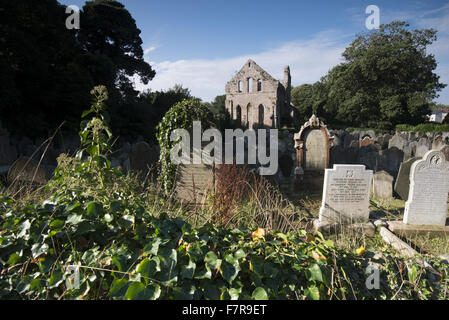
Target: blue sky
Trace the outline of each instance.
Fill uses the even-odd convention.
[[[122,0],[121,2],[130,11],[142,33],[143,47],[146,53],[145,58],[156,70],[157,76],[145,88],[136,79],[136,86],[142,90],[148,88],[154,90],[167,89],[178,83],[192,90],[192,94],[207,101],[224,92],[225,83],[237,72],[247,59],[251,58],[276,78],[281,79],[284,65],[290,65],[293,85],[312,83],[320,79],[330,69],[341,61],[341,54],[358,33],[367,31],[365,24],[366,17],[365,8],[369,5],[377,5],[380,9],[380,23],[387,23],[398,19],[408,21],[413,27],[438,29],[438,41],[428,50],[435,55],[439,64],[437,72],[443,83],[449,84],[449,1],[380,1],[342,0],[337,1],[233,0],[170,0],[158,1],[136,0]],[[440,92],[439,102],[449,104],[449,87]],[[85,1],[79,0],[59,0],[61,4],[82,6]]]

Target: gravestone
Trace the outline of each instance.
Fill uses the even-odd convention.
[[[414,225],[435,225],[444,226],[446,222],[447,210],[447,204],[449,188],[449,162],[447,162],[443,153],[436,150],[431,150],[425,154],[424,159],[414,162],[411,167],[410,180],[410,188],[408,200],[405,205],[404,218],[404,223]]]
[[[373,176],[373,194],[376,199],[387,200],[392,198],[393,196],[393,176],[392,176],[385,171],[378,171],[380,172],[376,172]]]
[[[359,135],[361,139],[365,138],[367,136],[373,140],[376,140],[376,135],[374,130],[369,130],[365,131],[360,131]]]
[[[336,164],[346,164],[346,153],[342,146],[340,145],[339,145],[331,148],[330,153],[330,163],[331,165]]]
[[[385,134],[378,138],[378,141],[381,146],[381,149],[388,149],[388,145],[390,140],[391,140],[392,136],[389,134]]]
[[[215,168],[213,165],[199,164],[182,164],[177,166],[176,182],[176,186],[175,188],[177,197],[181,200],[191,203],[202,203],[211,190],[214,190],[215,186]]]
[[[351,144],[350,142],[349,148],[359,149],[360,145],[360,144],[358,140],[353,140],[352,142],[351,140]]]
[[[305,147],[304,168],[311,170],[318,170],[325,169],[326,164],[325,163],[325,159],[323,156],[323,150],[324,152],[326,142],[321,130],[317,129],[312,129],[306,133],[304,139],[305,143]]]
[[[403,161],[404,157],[404,152],[396,147],[392,147],[382,152],[386,157],[387,162],[386,164],[387,166],[386,171],[395,176],[398,172],[400,167],[400,165]]]
[[[442,135],[443,141],[446,141],[444,142],[449,143],[449,132],[443,132]]]
[[[158,151],[154,146],[150,146],[147,142],[141,141],[132,146],[130,153],[129,152],[130,166],[131,170],[135,171],[139,171],[145,174],[150,170],[153,169],[158,160],[159,156]]]
[[[432,143],[432,150],[441,150],[444,146],[445,148],[446,144],[443,139],[442,136],[436,136]]]
[[[31,156],[35,149],[33,145],[33,141],[29,138],[25,136],[24,137],[23,136],[18,144],[18,151],[21,156],[26,155]],[[31,154],[27,154],[28,153],[29,153]]]
[[[358,137],[355,136],[350,133],[348,133],[344,136],[343,147],[346,149],[350,147],[352,141],[358,141]]]
[[[401,136],[399,135],[394,135],[389,141],[388,147],[389,149],[393,147],[395,147],[401,150],[403,149],[407,142],[408,141]]]
[[[9,135],[6,131],[6,130],[2,132],[0,127],[0,165],[9,165],[13,163],[17,156],[17,155],[13,147],[11,147],[9,139]]]
[[[400,167],[394,187],[394,191],[398,194],[401,199],[407,201],[409,192],[410,182],[409,175],[410,177],[410,171],[412,164],[416,161],[421,159],[421,157],[413,157],[401,163]]]
[[[421,158],[429,151],[429,147],[425,144],[418,144],[415,155],[417,157],[421,157]]]
[[[369,219],[369,203],[370,191],[373,173],[372,170],[366,170],[364,165],[334,165],[333,169],[326,169],[325,174],[322,205],[320,209],[319,222],[331,223],[336,222],[345,224],[350,223],[367,222]]]
[[[412,131],[408,132],[407,140],[408,140],[412,141],[416,139],[416,133]]]
[[[291,156],[289,155],[283,154],[279,159],[279,168],[284,178],[285,177],[290,177],[294,166],[294,161],[293,161]]]
[[[330,149],[332,146],[333,136],[332,138],[325,124],[314,115],[301,127],[299,132],[294,135],[296,154],[296,168],[302,167],[303,175],[295,175],[295,183],[297,188],[315,188],[320,189],[322,188],[324,169],[329,168],[330,158]],[[300,170],[295,170],[296,172]]]
[[[374,144],[375,140],[369,137],[371,136],[365,136],[364,138],[360,140],[360,147],[364,147]]]
[[[343,144],[343,140],[342,140],[341,136],[340,136],[337,134],[332,135],[332,131],[331,134],[333,138],[333,144],[334,148],[336,146],[341,146]]]
[[[404,154],[404,161],[405,161],[415,156],[417,147],[418,147],[418,142],[416,141],[412,141],[405,146],[403,150]]]
[[[19,181],[22,182],[29,182],[39,184],[46,184],[48,180],[46,171],[42,167],[38,167],[36,162],[26,157],[19,157],[14,163],[9,170],[7,175],[7,179],[8,183],[11,183]]]
[[[373,169],[376,167],[377,163],[377,158],[379,154],[378,150],[374,144],[371,145],[362,147],[359,150],[355,164],[361,164],[365,165],[368,169]]]
[[[423,136],[418,140],[418,145],[424,145],[428,147],[429,149],[431,145],[431,144],[428,139],[427,137]]]

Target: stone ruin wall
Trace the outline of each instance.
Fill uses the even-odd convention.
[[[232,119],[237,120],[237,106],[241,106],[242,120],[244,124],[248,122],[249,127],[253,129],[253,125],[259,123],[259,107],[261,104],[264,108],[264,126],[271,127],[280,127],[281,109],[285,100],[285,89],[279,81],[270,76],[267,72],[260,68],[255,67],[248,65],[255,62],[249,61],[244,66],[226,85],[226,107],[231,115]],[[258,80],[262,80],[262,90],[257,92]],[[252,85],[248,89],[248,78],[252,78]],[[248,111],[247,109],[249,104],[251,104],[251,111],[248,118]],[[241,81],[241,86],[242,92],[239,91],[239,83]]]

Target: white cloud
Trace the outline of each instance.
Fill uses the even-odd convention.
[[[288,42],[265,51],[222,59],[184,59],[173,61],[148,61],[157,73],[154,79],[146,86],[136,81],[137,90],[165,90],[179,84],[190,89],[192,94],[206,101],[212,101],[216,95],[224,94],[225,85],[250,57],[275,78],[282,81],[284,65],[290,65],[293,86],[305,83],[312,83],[318,80],[328,72],[328,70],[342,61],[341,55],[344,50],[354,38],[354,34],[344,35],[334,30],[330,30],[314,35],[311,40],[299,40]],[[440,81],[449,85],[449,4],[431,11],[426,11],[419,7],[406,11],[397,11],[381,10],[381,23],[388,23],[394,20],[407,20],[414,23],[420,28],[434,28],[438,30],[438,41],[429,47],[429,52],[434,54],[438,63],[437,74],[441,77]],[[449,86],[440,92],[440,98],[436,100],[441,103],[449,104]],[[366,17],[358,11],[348,9],[349,13],[354,12],[353,18],[360,24]],[[146,55],[158,47],[152,46],[145,50]]]
[[[141,90],[149,89],[156,90],[165,90],[179,83],[191,90],[192,95],[199,97],[204,101],[212,101],[217,95],[224,94],[226,84],[248,59],[252,59],[273,76],[277,79],[282,80],[284,66],[289,65],[291,70],[293,86],[305,83],[312,83],[318,80],[327,73],[329,69],[341,62],[341,54],[348,43],[344,42],[344,36],[331,30],[316,35],[310,40],[292,41],[275,48],[262,52],[223,59],[196,59],[155,62],[149,62],[157,73],[154,79],[146,86],[138,83],[137,88]]]
[[[144,50],[144,55],[146,55],[153,51],[154,51],[158,48],[155,46],[151,46]]]

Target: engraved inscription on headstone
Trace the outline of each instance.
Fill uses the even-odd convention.
[[[426,153],[422,159],[413,163],[410,172],[410,188],[408,200],[405,205],[404,220],[404,224],[421,225],[439,225],[444,226],[446,221],[447,211],[447,203],[449,188],[449,164],[446,160],[444,155],[441,151],[431,150]]]
[[[334,222],[347,223],[366,222],[369,218],[369,198],[373,174],[372,170],[365,170],[365,165],[334,165],[333,169],[326,169],[325,174],[323,196],[322,204],[320,211],[319,222]]]

